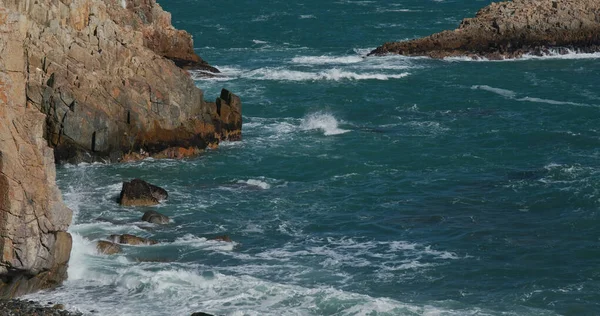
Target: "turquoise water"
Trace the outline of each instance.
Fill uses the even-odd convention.
[[[600,315],[599,127],[597,118],[600,107],[600,55],[567,55],[498,62],[395,57],[362,57],[384,41],[408,39],[455,27],[462,17],[471,16],[490,1],[268,1],[230,1],[170,0],[160,4],[173,14],[173,24],[193,34],[198,54],[223,71],[223,75],[209,80],[198,77],[197,85],[215,98],[223,86],[243,97],[243,142],[226,143],[196,159],[182,161],[166,160],[109,165],[97,164],[58,167],[58,178],[66,203],[77,212],[72,230],[75,240],[68,280],[61,291],[34,295],[36,299],[63,302],[71,309],[102,315],[184,315],[198,311],[229,315]],[[139,177],[168,189],[171,198],[156,208],[122,208],[115,203],[123,180]],[[161,245],[127,247],[121,256],[96,255],[93,242],[114,233],[130,233],[159,240]],[[154,226],[140,222],[142,211],[154,209],[173,218],[167,226]],[[207,240],[221,234],[229,234],[235,244]]]

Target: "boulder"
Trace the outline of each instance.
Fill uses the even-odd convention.
[[[149,206],[158,204],[159,202],[168,198],[168,194],[167,191],[157,186],[151,184],[139,179],[135,179],[129,182],[123,182],[123,184],[119,199],[119,203],[124,206]]]
[[[168,224],[169,222],[169,217],[166,216],[155,211],[148,211],[144,213],[142,217],[142,221],[151,222],[149,223],[158,224]]]
[[[120,235],[112,235],[108,238],[114,243],[132,245],[153,245],[158,243],[157,241],[132,235],[128,234],[124,234]]]
[[[114,254],[119,253],[122,251],[121,247],[117,244],[107,241],[101,240],[97,242],[97,247],[96,245],[97,251],[101,254],[111,255]]]
[[[369,55],[399,54],[410,56],[427,56],[435,58],[441,58],[453,56],[466,56],[493,59],[516,58],[526,54],[540,55],[548,52],[552,49],[557,53],[566,53],[570,50],[582,52],[600,52],[600,0],[515,0],[493,3],[480,10],[474,18],[464,19],[456,30],[437,33],[427,37],[407,41],[386,43],[372,51]]]

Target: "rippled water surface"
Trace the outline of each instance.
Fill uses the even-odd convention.
[[[175,26],[192,32],[199,55],[224,72],[218,78],[204,79],[196,74],[197,84],[212,99],[223,86],[242,96],[244,141],[226,144],[191,161],[151,160],[128,164],[63,166],[58,169],[59,184],[68,205],[75,210],[74,245],[68,280],[60,292],[37,294],[34,299],[64,302],[70,309],[102,315],[184,315],[199,311],[225,315],[596,315],[600,313],[600,218],[599,165],[600,55],[567,55],[498,62],[395,57],[365,58],[367,51],[386,41],[413,38],[457,26],[462,17],[471,16],[490,1],[397,0],[349,1],[234,1],[173,0],[160,2],[172,15]],[[115,204],[123,180],[140,177],[168,189],[170,200],[154,208],[125,208]],[[124,246],[124,254],[113,256],[96,255],[93,242],[115,233],[129,233],[162,241],[158,246]],[[170,216],[173,222],[162,227],[140,222],[142,212],[153,209]],[[236,243],[209,241],[210,237],[228,233]]]

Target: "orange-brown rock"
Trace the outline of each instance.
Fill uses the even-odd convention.
[[[423,38],[408,41],[387,43],[372,51],[369,55],[398,54],[413,56],[429,56],[435,58],[442,58],[452,56],[470,56],[474,58],[484,57],[491,59],[514,58],[527,54],[541,55],[547,53],[552,49],[559,53],[565,53],[571,50],[581,52],[600,52],[600,1],[594,0],[515,0],[493,3],[480,10],[474,18],[464,19],[457,30],[445,31]]]
[[[27,53],[25,57],[26,95],[29,105],[47,115],[45,137],[50,145],[55,148],[55,160],[60,161],[119,160],[125,153],[145,151],[151,156],[170,148],[191,148],[196,151],[223,140],[238,140],[241,134],[241,124],[229,124],[233,122],[241,122],[241,110],[234,109],[227,118],[219,113],[217,102],[206,102],[202,90],[198,89],[188,73],[173,62],[204,63],[194,52],[191,37],[185,32],[174,29],[170,24],[171,18],[154,0],[127,0],[125,9],[119,0],[0,0],[0,5],[23,16],[25,37],[23,43]],[[225,90],[221,95],[232,95],[231,100],[237,98]]]
[[[23,44],[28,34],[28,19],[20,14],[6,9],[0,0],[0,298],[19,296],[36,290],[55,287],[66,278],[67,265],[70,255],[72,239],[66,231],[71,221],[72,212],[63,204],[60,193],[55,183],[55,172],[53,151],[43,138],[45,116],[36,109],[28,106],[25,89],[27,78],[27,54]]]

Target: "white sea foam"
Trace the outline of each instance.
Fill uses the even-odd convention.
[[[600,52],[592,53],[581,53],[571,49],[564,50],[554,49],[550,49],[549,52],[540,56],[528,54],[525,55],[520,58],[522,60],[537,60],[544,59],[548,60],[557,59],[595,59],[600,58]]]
[[[324,135],[336,135],[346,133],[350,131],[348,130],[340,129],[338,120],[331,114],[323,112],[317,112],[308,115],[302,119],[301,125],[301,129],[306,130],[320,130],[324,132]]]
[[[164,315],[166,310],[171,315],[188,315],[194,312],[202,311],[214,314],[241,315],[321,315],[330,314],[333,309],[338,315],[372,315],[376,314],[395,315],[413,314],[424,315],[484,315],[489,314],[479,309],[471,310],[460,309],[456,310],[441,303],[424,304],[420,306],[387,298],[376,298],[366,295],[339,290],[326,286],[305,287],[291,284],[282,284],[245,275],[228,275],[198,268],[181,266],[164,267],[157,272],[155,268],[159,263],[131,265],[127,266],[114,261],[110,263],[115,270],[102,280],[91,278],[77,286],[70,281],[60,291],[37,294],[35,298],[45,301],[57,301],[63,303],[72,310],[90,311],[95,310],[95,315],[142,315],[155,316]]]
[[[260,40],[253,39],[252,42],[255,44],[266,44],[269,42]]]
[[[331,64],[353,64],[358,63],[363,61],[363,57],[355,55],[345,56],[327,56],[297,56],[292,59],[292,63],[301,64],[312,64],[316,65]]]
[[[260,188],[264,190],[268,189],[272,186],[266,182],[261,180],[255,179],[250,179],[248,180],[240,180],[237,182],[243,184],[247,184],[247,185]]]
[[[549,99],[533,97],[525,96],[520,98],[517,92],[510,90],[492,87],[487,85],[475,85],[470,88],[476,90],[482,90],[494,93],[504,97],[508,99],[512,99],[518,101],[523,102],[544,103],[554,105],[564,105],[581,106],[588,107],[592,106],[594,107],[598,107],[598,105],[589,104],[573,102],[569,101],[561,101]]]
[[[478,89],[494,93],[502,96],[508,98],[515,98],[517,94],[516,92],[510,90],[492,87],[487,85],[475,85],[470,88],[476,90]]]
[[[261,68],[243,74],[243,77],[259,80],[292,81],[308,81],[329,80],[333,81],[348,80],[384,80],[404,78],[410,74],[408,73],[393,74],[377,73],[361,73],[349,71],[345,71],[337,68],[315,72],[309,72],[286,69],[287,68]]]
[[[165,246],[173,245],[180,246],[185,246],[202,249],[208,250],[219,251],[232,251],[237,243],[233,242],[228,242],[212,240],[209,240],[203,237],[198,237],[191,234],[187,234],[187,235],[177,238],[174,242],[170,243],[164,243]],[[158,244],[157,246],[162,244]]]
[[[497,60],[491,60],[487,58],[483,57],[457,56],[445,57],[444,60],[448,61],[471,62],[510,62],[517,61],[540,60],[564,60],[587,59],[595,59],[600,58],[600,52],[590,53],[584,53],[578,52],[574,50],[568,49],[551,49],[546,53],[540,55],[526,54],[520,57],[516,58],[508,58]]]
[[[315,19],[317,18],[313,15],[300,15],[299,18],[302,19]]]

